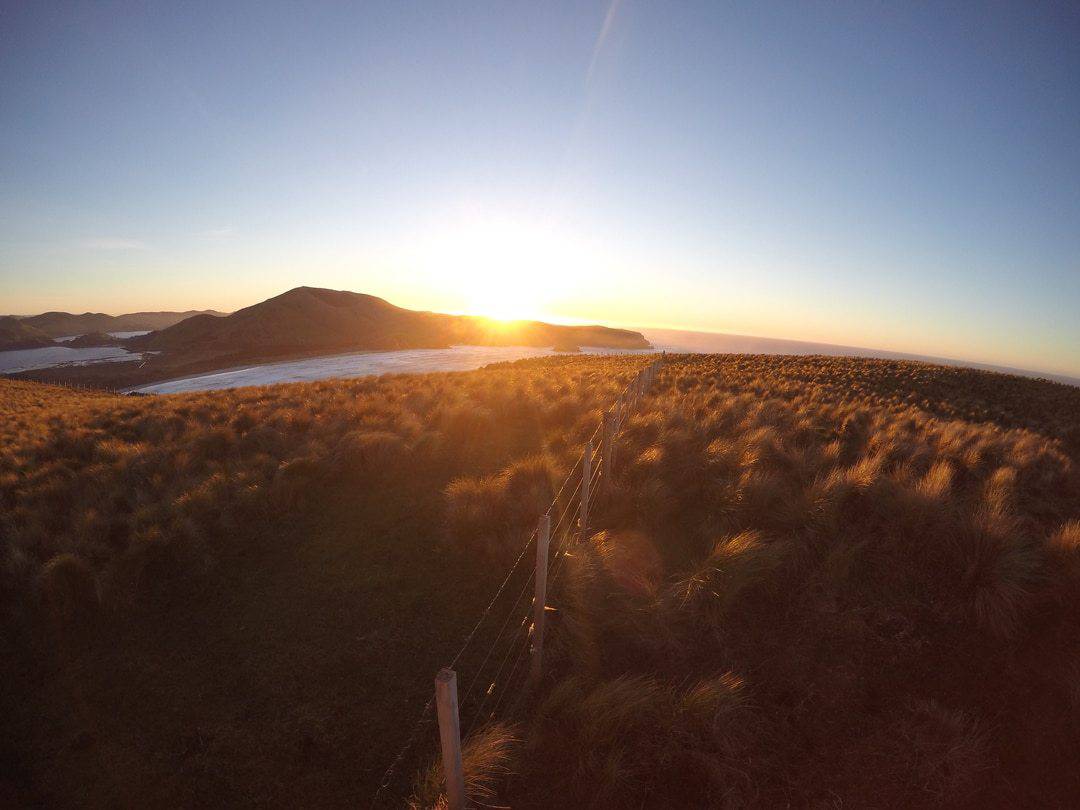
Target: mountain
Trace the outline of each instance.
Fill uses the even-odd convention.
[[[45,347],[55,345],[52,339],[42,331],[29,324],[25,320],[3,315],[0,319],[0,350],[28,349]]]
[[[503,322],[472,316],[459,316],[403,309],[371,295],[306,287],[300,287],[222,318],[200,314],[170,327],[131,341],[133,348],[167,352],[240,355],[277,355],[294,352],[436,348],[458,345],[590,346],[635,349],[649,348],[649,344],[639,332],[596,326],[563,326],[534,321]]]
[[[457,345],[553,347],[560,351],[573,351],[584,346],[619,349],[650,349],[650,344],[639,332],[593,325],[564,326],[535,321],[504,322],[485,318],[408,310],[371,295],[306,287],[300,287],[228,315],[200,313],[156,331],[118,341],[141,362],[92,363],[18,372],[12,376],[121,389],[244,365],[370,350],[441,348]],[[110,316],[72,316],[61,313],[46,313],[81,320],[74,332],[89,325],[84,319]],[[50,323],[54,329],[71,328],[74,322],[56,317]],[[137,331],[118,327],[112,322],[106,331]],[[127,328],[141,322],[133,320],[122,324]],[[45,316],[23,319],[24,325]],[[105,332],[100,326],[87,332]],[[100,343],[100,335],[87,342]]]
[[[223,317],[224,313],[208,310],[201,311],[171,312],[138,312],[115,316],[99,313],[90,313],[76,314],[53,311],[20,319],[22,323],[32,326],[44,332],[46,336],[54,338],[98,332],[150,331],[164,329],[193,316],[202,315],[217,317]]]
[[[71,348],[89,348],[111,346],[122,346],[122,339],[111,336],[107,333],[95,332],[80,335],[62,344]]]

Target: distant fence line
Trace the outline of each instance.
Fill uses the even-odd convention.
[[[29,382],[81,391],[91,391],[117,394],[122,393],[119,389],[82,382],[57,379],[34,379],[17,377],[13,376],[18,373],[35,371],[39,369],[20,369],[15,371],[3,372],[0,376],[17,382]]]
[[[385,772],[372,801],[373,808],[400,764],[429,722],[433,706],[436,710],[448,810],[465,810],[466,802],[459,707],[467,704],[477,686],[486,685],[465,737],[482,721],[496,718],[515,684],[520,688],[506,711],[511,714],[523,696],[538,683],[543,670],[545,634],[548,610],[548,587],[557,580],[571,545],[587,535],[590,506],[612,478],[615,459],[615,440],[624,423],[655,380],[666,357],[666,352],[637,373],[606,411],[550,503],[493,596],[451,661],[435,676],[435,688],[407,740]],[[535,540],[535,567],[522,586],[459,703],[456,666],[525,559]],[[520,604],[531,584],[534,595],[523,618],[515,622],[520,613]],[[501,656],[494,653],[505,637],[510,640]],[[480,680],[489,662],[493,666],[498,665],[487,679]],[[527,653],[529,661],[528,671],[519,669]],[[556,542],[555,554],[550,554],[553,537]],[[525,682],[516,679],[520,670]]]

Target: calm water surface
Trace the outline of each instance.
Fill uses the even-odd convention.
[[[551,355],[555,353],[551,348],[512,347],[456,346],[446,349],[429,349],[355,353],[280,362],[216,372],[137,387],[130,390],[142,393],[156,393],[161,394],[212,390],[290,382],[303,382],[335,377],[355,377],[393,373],[417,373],[473,370],[491,363]],[[645,353],[653,350],[620,350],[583,347],[583,354],[628,354]]]

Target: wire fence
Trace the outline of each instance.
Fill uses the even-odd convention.
[[[617,396],[588,439],[536,527],[526,539],[513,563],[446,668],[453,671],[488,622],[499,629],[485,652],[472,656],[480,661],[453,709],[458,716],[468,719],[464,739],[491,721],[512,716],[528,691],[530,667],[523,666],[530,655],[538,656],[536,617],[545,613],[537,609],[535,596],[527,598],[531,588],[538,588],[541,575],[547,588],[554,584],[564,569],[569,550],[587,534],[589,505],[611,477],[615,436],[658,373],[664,356],[642,368]],[[435,716],[436,698],[434,693],[423,706],[402,748],[396,753],[382,777],[370,807],[378,807],[380,800],[390,801],[390,784],[409,755],[425,739],[435,739],[429,731]],[[505,593],[511,593],[518,592],[508,607],[496,613],[495,608]],[[530,550],[536,549],[542,539],[536,566],[526,563]],[[549,539],[554,553],[545,553]]]

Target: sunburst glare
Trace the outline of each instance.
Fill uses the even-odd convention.
[[[588,269],[589,253],[587,246],[549,225],[504,216],[473,212],[438,227],[425,244],[423,262],[429,272],[452,281],[466,313],[504,320],[516,320],[550,318],[552,303],[572,291],[574,277]]]

